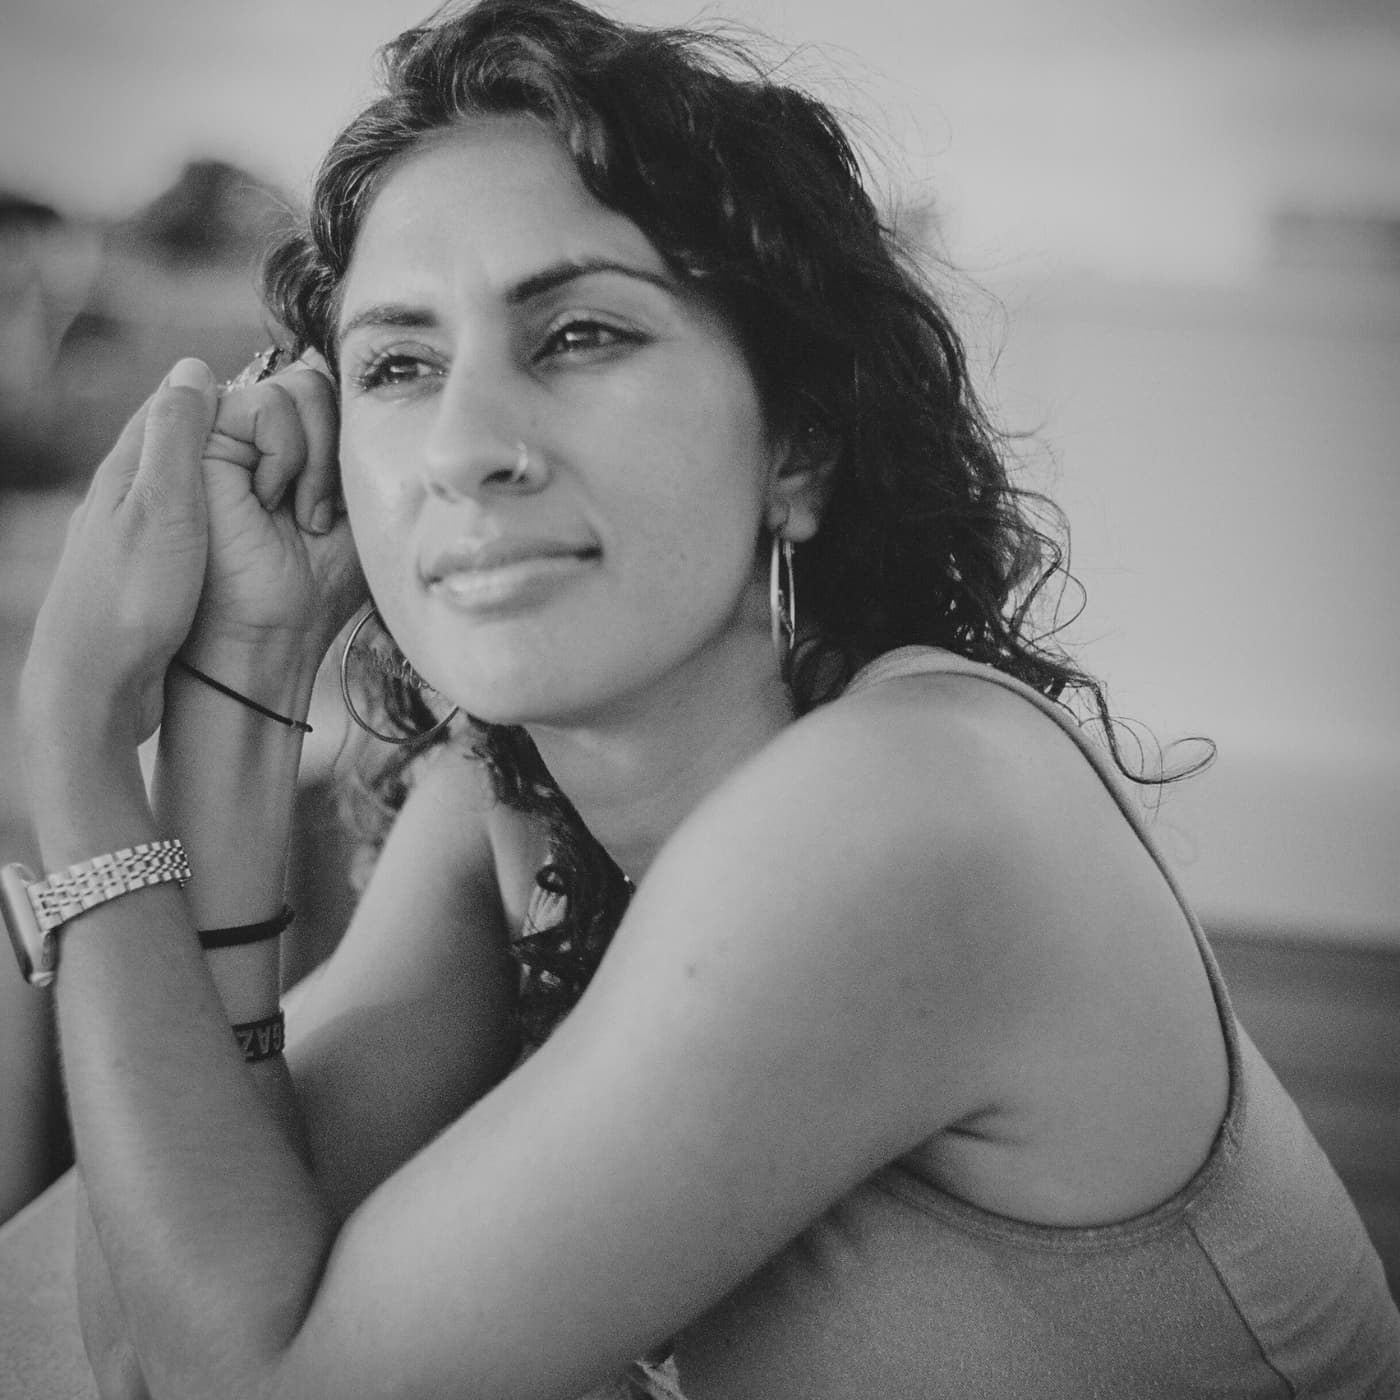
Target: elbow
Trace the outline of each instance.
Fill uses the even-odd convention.
[[[151,1400],[136,1351],[118,1317],[114,1295],[95,1296],[90,1277],[83,1272],[80,1259],[77,1281],[78,1329],[99,1400]]]
[[[150,1396],[139,1361],[133,1347],[122,1339],[96,1352],[88,1351],[88,1359],[93,1373],[98,1400],[150,1400]]]

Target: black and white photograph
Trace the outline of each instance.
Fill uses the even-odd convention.
[[[10,954],[0,964],[0,1400],[1400,1400],[1400,5],[1377,0],[278,0],[7,0],[0,17],[0,901]]]

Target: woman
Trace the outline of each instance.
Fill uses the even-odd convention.
[[[301,363],[218,398],[202,365],[182,361],[99,470],[37,627],[23,687],[31,789],[47,869],[125,850],[99,901],[59,926],[58,1009],[85,1203],[80,1268],[86,1340],[106,1395],[574,1397],[596,1386],[687,1396],[1384,1395],[1400,1383],[1400,1325],[1360,1223],[1297,1114],[1237,1026],[1198,930],[1095,749],[1053,697],[1092,683],[1031,640],[1026,614],[1044,552],[969,392],[956,336],[880,226],[831,115],[697,39],[621,27],[565,0],[488,1],[403,36],[387,53],[386,94],[336,140],[316,188],[309,227],[272,257],[269,295]],[[288,1003],[287,1054],[277,1055],[276,938],[301,721],[320,656],[359,602],[359,571],[401,655],[380,727],[433,729],[379,784],[395,819],[344,943]],[[160,767],[148,801],[134,752],[160,722]],[[418,680],[459,713],[440,726]]]

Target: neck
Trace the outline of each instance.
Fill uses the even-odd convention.
[[[557,784],[568,797],[591,832],[627,876],[639,882],[662,845],[705,796],[792,720],[791,699],[777,672],[769,639],[761,635],[743,640],[739,655],[701,655],[625,706],[607,722],[567,728],[533,725],[528,729]]]

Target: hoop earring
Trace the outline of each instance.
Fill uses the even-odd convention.
[[[378,616],[376,607],[371,603],[356,622],[345,642],[340,663],[340,679],[343,704],[351,720],[360,728],[382,742],[397,746],[425,743],[447,727],[460,711],[460,707],[456,707],[443,719],[422,734],[407,736],[386,734],[374,728],[357,711],[353,702],[349,678],[349,660],[354,643],[359,633],[370,619]],[[396,679],[421,691],[424,684],[409,668],[409,675],[397,670],[392,673]]]
[[[785,677],[795,640],[797,628],[795,577],[793,562],[794,549],[792,541],[774,534],[770,562],[769,595],[771,634],[781,673]]]

